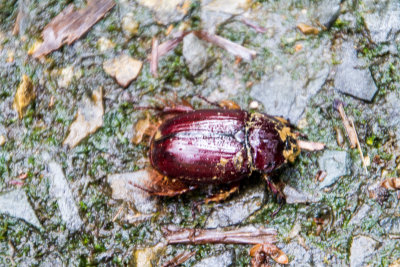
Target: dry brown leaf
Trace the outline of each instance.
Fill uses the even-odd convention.
[[[116,58],[108,60],[103,63],[103,68],[106,73],[115,78],[118,84],[125,88],[135,79],[136,79],[140,72],[143,64],[142,61],[137,60],[129,56],[124,54]]]
[[[387,189],[393,190],[397,190],[400,189],[400,178],[387,178],[389,179],[385,179],[381,184],[381,186]]]
[[[135,126],[135,135],[132,139],[131,141],[135,144],[137,145],[138,144],[142,141],[143,137],[146,133],[149,128],[151,127],[150,116],[147,114],[146,118],[141,120],[139,120]]]
[[[75,121],[71,125],[69,129],[69,133],[66,139],[64,140],[63,145],[67,145],[72,148],[79,144],[82,139],[95,132],[98,128],[102,126],[103,122],[104,107],[103,106],[103,94],[101,86],[98,90],[93,91],[91,99],[87,97],[84,102],[84,106],[78,109]]]
[[[47,25],[45,27],[42,33],[43,43],[39,46],[36,49],[33,53],[33,57],[37,58],[44,56],[66,44],[70,45],[84,34],[99,20],[116,4],[113,0],[89,0],[87,6],[84,8],[79,10],[75,10],[73,4],[70,4]]]
[[[299,23],[297,26],[297,27],[303,34],[310,35],[317,35],[319,32],[320,31],[316,28],[312,26],[308,25],[304,23]]]
[[[25,109],[35,98],[35,94],[32,81],[31,80],[28,76],[24,74],[22,78],[22,80],[19,86],[18,87],[14,100],[13,107],[18,113],[20,120],[23,117]]]

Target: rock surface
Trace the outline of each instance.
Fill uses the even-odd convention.
[[[326,171],[327,175],[324,180],[320,183],[319,187],[324,188],[332,185],[342,176],[350,174],[349,163],[350,165],[350,159],[346,151],[338,151],[326,150],[323,154],[318,161],[320,169]]]
[[[317,202],[319,201],[319,197],[318,197],[301,192],[292,187],[288,185],[286,185],[283,190],[283,192],[286,197],[286,202],[287,204],[304,203],[312,203]]]
[[[135,172],[109,175],[107,180],[110,185],[112,189],[112,197],[115,199],[121,199],[125,201],[129,201],[133,203],[138,211],[145,214],[151,213],[157,211],[157,198],[151,196],[146,192],[131,184],[141,184],[145,182],[149,177],[147,171],[143,170]]]
[[[52,161],[48,163],[48,167],[50,187],[50,193],[52,197],[56,198],[59,210],[61,214],[62,219],[65,223],[68,229],[73,232],[77,231],[83,226],[83,222],[79,215],[78,208],[76,204],[76,199],[73,195],[71,191],[70,187],[62,169],[61,165],[56,162]],[[46,154],[43,158],[49,158]]]
[[[315,8],[315,10],[311,13],[313,13],[313,17],[319,21],[324,26],[329,29],[336,20],[340,14],[342,0],[322,0],[317,2],[319,3],[311,6]]]
[[[283,117],[289,119],[291,123],[297,124],[303,114],[308,102],[320,89],[328,76],[329,68],[323,68],[312,80],[304,79],[297,81],[293,80],[289,73],[278,74],[280,73],[273,74],[271,77],[266,77],[258,84],[253,87],[250,95],[264,105],[266,112],[270,115]]]
[[[336,90],[363,100],[372,101],[372,100],[378,89],[374,81],[370,71],[366,64],[366,62],[360,58],[357,57],[357,52],[354,45],[351,41],[347,41],[342,44],[340,55],[341,63],[337,67],[335,76],[334,83]]]
[[[165,25],[171,24],[171,23],[180,21],[187,13],[190,6],[190,2],[186,0],[138,0],[139,4],[143,5],[149,8],[154,12],[156,20],[161,23]]]
[[[252,187],[240,192],[240,195],[235,197],[230,202],[224,202],[224,204],[216,207],[214,211],[210,215],[205,224],[205,228],[211,228],[224,227],[238,224],[247,218],[256,211],[261,208],[265,198],[266,193],[264,188],[261,186],[254,186]]]
[[[19,189],[12,191],[6,193],[0,194],[0,214],[4,214],[21,219],[39,229],[42,229],[42,226],[37,217],[29,202],[25,192]]]
[[[205,42],[199,39],[192,33],[184,37],[183,42],[183,55],[185,59],[187,65],[191,74],[195,76],[200,72],[206,67],[208,62],[207,45]]]
[[[384,42],[392,41],[400,30],[400,2],[396,0],[367,0],[363,2],[363,16],[367,27],[374,42],[379,43]]]
[[[378,242],[371,238],[366,236],[357,236],[353,238],[350,251],[350,266],[353,267],[357,267],[366,266],[366,265],[371,257],[376,251],[376,249],[379,244]]]
[[[227,251],[219,255],[203,259],[199,262],[192,266],[195,267],[207,267],[211,266],[216,267],[225,267],[232,266],[233,262],[233,258],[234,256],[232,251]]]

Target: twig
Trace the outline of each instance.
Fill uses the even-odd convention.
[[[150,65],[150,70],[153,76],[154,77],[158,77],[157,69],[158,67],[158,49],[159,43],[157,38],[156,40],[155,36],[152,41],[152,49]]]
[[[197,229],[181,228],[177,228],[173,226],[169,226],[162,229],[168,244],[180,244],[184,243],[189,244],[202,244],[211,243],[234,244],[255,244],[274,243],[277,241],[276,237],[277,233],[275,229],[265,228],[245,227],[233,230],[226,231],[218,230]]]
[[[184,252],[178,255],[166,263],[161,266],[163,267],[174,267],[179,265],[186,261],[196,254],[196,251],[191,251],[193,252]]]
[[[211,43],[212,43],[226,50],[232,54],[236,56],[238,56],[248,61],[250,61],[257,55],[256,51],[252,50],[251,50],[233,42],[220,36],[209,33],[205,31],[194,31],[193,33],[199,38]]]
[[[351,148],[355,148],[357,144],[357,135],[354,128],[350,125],[350,121],[348,119],[343,106],[343,102],[339,100],[335,100],[333,106],[334,104],[334,108],[338,111],[340,115],[344,126],[348,136],[350,142],[350,146]]]
[[[356,138],[356,142],[359,153],[363,166],[365,170],[366,174],[368,174],[368,172],[367,167],[365,163],[365,159],[363,155],[363,152],[362,152],[360,143],[358,137],[354,124],[353,120],[351,119],[350,118],[351,125],[354,130]]]
[[[301,149],[304,150],[312,152],[317,151],[323,150],[325,148],[325,144],[324,143],[316,142],[311,142],[302,140],[298,140],[298,144]]]

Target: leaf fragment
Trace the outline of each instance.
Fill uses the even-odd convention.
[[[303,34],[308,35],[315,35],[319,34],[319,29],[316,28],[312,26],[308,25],[304,23],[299,23],[297,26],[297,27]]]
[[[116,79],[117,83],[121,86],[125,88],[135,79],[136,79],[140,72],[143,64],[142,61],[134,59],[128,55],[124,54],[116,58],[108,60],[103,63],[103,68],[105,72]]]
[[[36,49],[33,53],[33,58],[38,58],[44,56],[66,44],[70,45],[71,44],[82,36],[112,8],[116,3],[112,0],[89,0],[87,6],[79,10],[75,10],[74,5],[70,4],[48,24],[45,27],[42,33],[43,43],[39,46]]]
[[[18,87],[14,100],[13,104],[13,108],[17,111],[20,119],[22,119],[26,108],[35,98],[36,97],[33,86],[32,80],[28,76],[24,74],[22,77],[22,81]]]
[[[103,125],[103,116],[104,112],[103,101],[103,92],[101,87],[97,90],[93,91],[91,98],[86,98],[84,101],[84,106],[78,109],[75,121],[71,124],[67,138],[64,140],[63,145],[68,145],[71,149],[77,145],[85,138],[89,135],[94,133],[99,128]]]

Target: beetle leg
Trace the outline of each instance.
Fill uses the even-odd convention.
[[[205,203],[207,204],[211,202],[218,202],[223,201],[225,200],[239,189],[239,183],[235,183],[227,190],[222,190],[218,193],[210,197],[206,198]]]
[[[273,195],[277,197],[278,203],[284,203],[286,198],[286,197],[282,191],[281,190],[279,186],[272,181],[271,177],[266,174],[264,174],[264,178],[267,183],[268,187],[273,194]]]
[[[195,189],[197,186],[190,186],[177,179],[172,179],[165,176],[161,174],[152,168],[149,167],[147,170],[150,176],[149,182],[145,183],[147,184],[139,185],[131,183],[134,186],[143,190],[152,195],[163,196],[174,196],[182,194]]]

